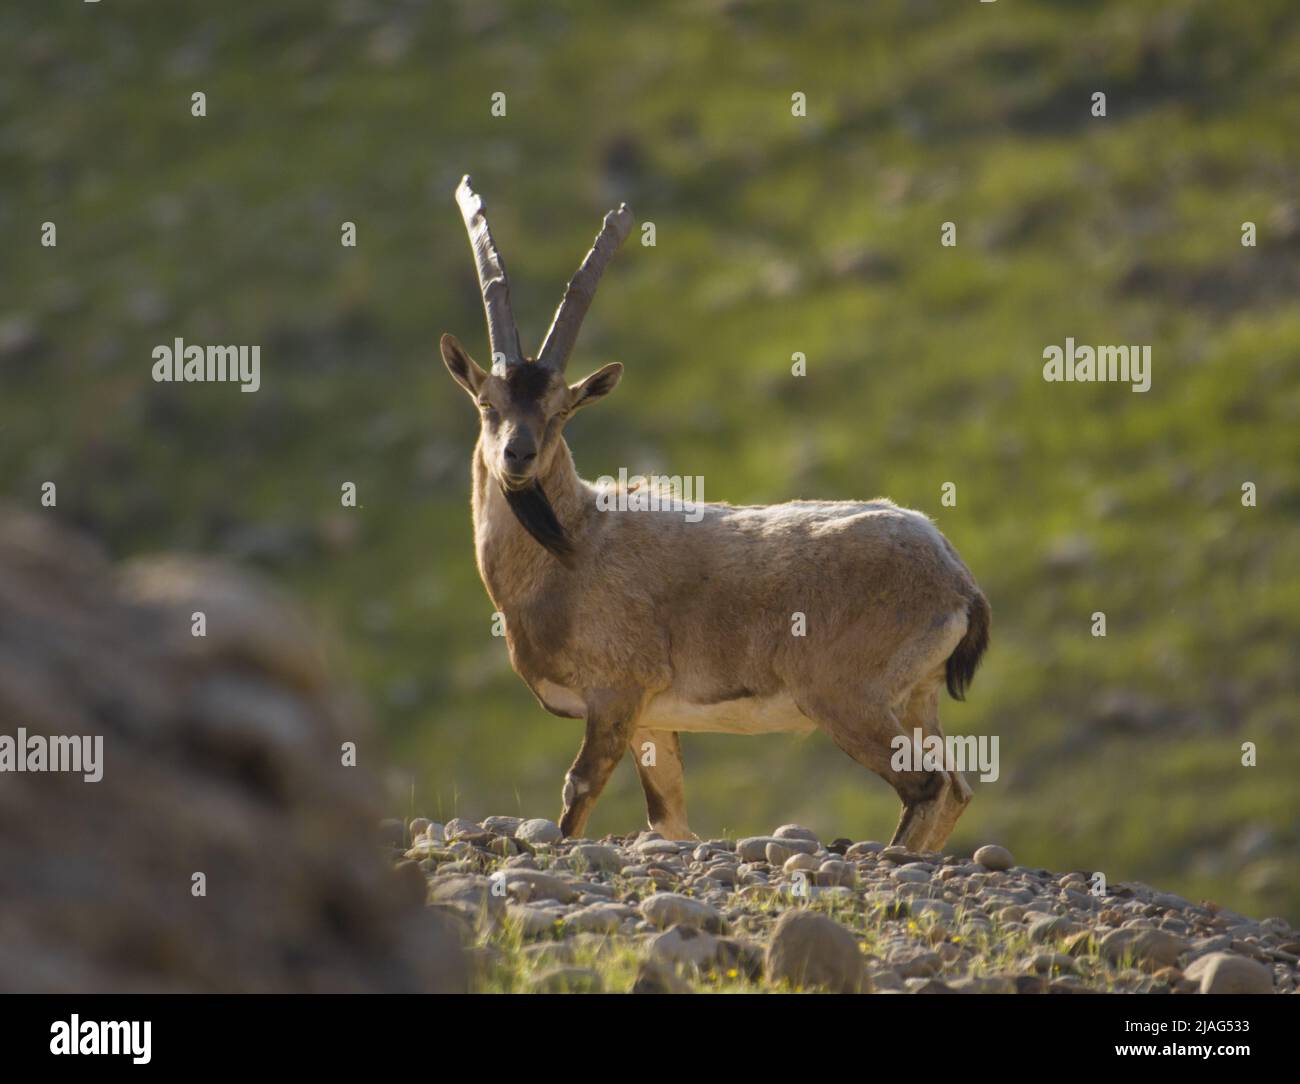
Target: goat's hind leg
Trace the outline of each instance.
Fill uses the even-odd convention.
[[[944,682],[946,663],[966,629],[966,617],[955,614],[931,624],[928,631],[898,651],[884,685],[894,694],[893,706],[900,711],[908,743],[913,743],[911,772],[901,774],[894,786],[905,806],[894,839],[914,850],[938,851],[943,847],[972,794],[963,776],[946,763],[946,748],[938,716],[939,695]],[[924,760],[918,760],[914,737],[919,730],[922,739],[938,738],[943,751],[938,767],[927,769]]]
[[[940,787],[929,800],[934,806],[933,816],[928,819],[931,826],[923,838],[918,838],[911,844],[916,850],[939,851],[948,840],[958,820],[972,799],[973,793],[962,772],[944,763],[942,770],[926,773],[940,779]],[[904,722],[909,738],[919,728],[925,738],[937,737],[941,743],[945,739],[939,719],[940,684],[928,683],[913,690],[905,707]]]
[[[947,809],[945,796],[949,783],[945,773],[932,771],[916,770],[895,773],[895,778],[890,781],[903,804],[903,808],[890,845],[901,845],[914,852],[920,852],[939,849],[948,834],[944,827]]]
[[[902,771],[893,766],[898,737],[912,742],[912,734],[904,731],[901,715],[885,696],[868,694],[860,699],[831,703],[824,699],[801,705],[801,709],[821,726],[845,753],[893,786],[904,806],[890,844],[920,850],[940,826],[941,806],[938,801],[947,782],[945,774],[918,770]]]

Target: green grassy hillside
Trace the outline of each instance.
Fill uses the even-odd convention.
[[[36,506],[42,481],[58,483],[57,515],[97,532],[118,556],[167,547],[219,553],[258,564],[308,599],[385,726],[397,813],[557,815],[561,778],[580,738],[577,724],[547,716],[511,672],[473,564],[466,494],[475,416],[436,358],[437,335],[449,329],[486,356],[481,310],[453,185],[468,170],[489,204],[524,336],[536,341],[606,208],[623,199],[657,230],[656,247],[630,242],[609,270],[570,368],[578,376],[613,358],[628,365],[619,391],[568,429],[579,467],[589,477],[626,468],[705,476],[707,497],[742,503],[884,495],[932,514],[975,572],[994,606],[994,644],[967,703],[944,707],[949,730],[1000,735],[1003,778],[978,787],[952,847],[998,839],[1026,863],[1101,871],[1262,914],[1300,915],[1300,664],[1300,158],[1300,11],[1290,0],[1134,2],[649,3],[633,5],[329,2],[53,5],[27,0],[0,11],[0,229],[6,242],[0,316],[0,469],[8,495]],[[888,838],[898,809],[892,792],[821,739],[686,737],[692,824],[701,835],[748,834],[797,820],[830,837]],[[152,383],[150,350],[178,336],[197,343],[261,343],[262,389]],[[1152,389],[1043,382],[1042,349],[1069,336],[1084,344],[1151,343]],[[601,800],[591,831],[630,831],[643,816],[630,765]],[[357,483],[361,508],[340,508],[342,482]],[[339,245],[342,222],[357,223],[357,248]],[[957,223],[957,247],[940,247],[942,222]],[[40,246],[42,222],[57,224],[57,248]],[[1257,223],[1258,247],[1241,246],[1242,222]],[[1090,635],[1092,612],[1107,613],[1108,636]],[[192,92],[207,94],[207,117],[190,116]],[[1090,115],[1092,92],[1107,93],[1107,117]],[[1244,741],[1257,743],[1258,766],[1240,766]],[[957,507],[939,505],[943,482],[957,484]],[[794,351],[807,355],[808,376],[789,375]],[[807,94],[807,117],[791,116],[792,93]],[[1258,486],[1257,507],[1241,506],[1244,481]]]

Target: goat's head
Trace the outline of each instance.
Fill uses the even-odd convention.
[[[593,246],[571,280],[536,359],[524,355],[520,349],[519,334],[511,312],[509,286],[505,268],[489,230],[482,203],[465,176],[455,192],[471,240],[486,316],[492,363],[489,371],[479,366],[454,336],[445,333],[440,342],[443,359],[453,379],[472,397],[480,412],[481,450],[488,471],[513,504],[538,486],[560,444],[560,433],[569,415],[612,391],[622,376],[622,364],[613,362],[569,386],[564,373],[580,327],[605,266],[629,232],[633,217],[624,204],[608,214]]]

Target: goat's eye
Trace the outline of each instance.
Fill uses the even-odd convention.
[[[498,417],[498,413],[494,407],[488,402],[480,401],[478,405],[487,419],[494,420]]]

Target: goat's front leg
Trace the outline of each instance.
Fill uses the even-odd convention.
[[[564,837],[580,837],[584,831],[589,814],[610,776],[627,749],[641,702],[640,693],[605,690],[586,695],[587,713],[585,737],[573,764],[566,775],[562,793],[563,807],[560,827]]]
[[[632,735],[630,751],[636,765],[645,796],[649,826],[668,840],[690,840],[699,838],[689,829],[686,811],[683,764],[679,737],[676,732],[639,729]]]

